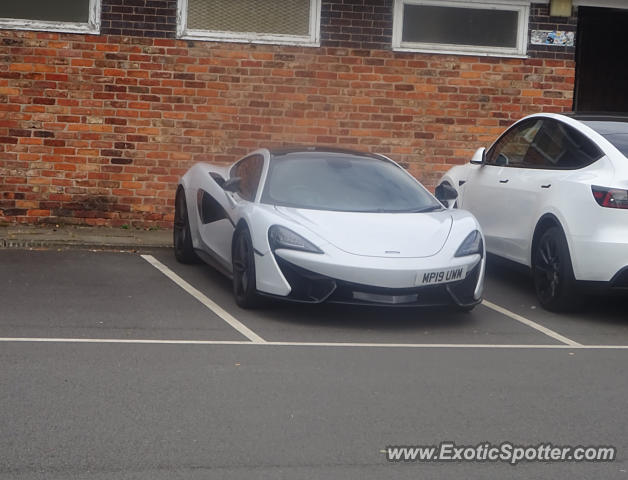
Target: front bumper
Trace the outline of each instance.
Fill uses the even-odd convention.
[[[468,271],[464,279],[441,284],[406,288],[392,288],[368,285],[335,278],[311,271],[296,265],[280,257],[275,257],[276,262],[291,290],[287,296],[266,295],[301,303],[321,303],[325,302],[336,303],[370,305],[402,306],[406,307],[421,306],[446,306],[471,307],[481,302],[481,290],[484,273],[484,258]]]

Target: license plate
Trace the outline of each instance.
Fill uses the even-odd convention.
[[[456,267],[456,268],[422,272],[417,275],[417,285],[430,285],[451,282],[464,279],[466,272],[466,267]]]

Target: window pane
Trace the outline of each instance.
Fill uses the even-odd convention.
[[[570,126],[548,119],[539,133],[535,138],[525,158],[525,166],[536,168],[557,168],[572,169],[581,168],[600,158],[601,152],[591,141]]]
[[[492,165],[505,166],[513,166],[517,167],[522,166],[527,153],[530,146],[533,142],[543,123],[541,119],[534,119],[523,122],[504,134],[489,151],[487,154],[487,163]]]
[[[249,201],[254,201],[263,168],[263,156],[256,155],[247,158],[239,162],[234,169],[234,174],[233,176],[242,178],[241,179],[240,187],[238,192],[241,197]]]
[[[256,33],[265,34],[280,34],[304,36],[309,34],[310,16],[310,0],[268,0],[264,1],[256,0],[188,0],[188,28],[200,30]]]
[[[624,121],[600,120],[588,120],[582,122],[602,135],[618,149],[623,154],[628,157],[628,122]]]
[[[628,135],[624,134],[609,134],[604,137],[610,142],[623,154],[628,157]]]
[[[0,0],[0,18],[50,21],[67,22],[76,22],[87,23],[89,20],[89,0]]]
[[[518,11],[486,9],[405,4],[404,8],[402,40],[406,42],[433,43],[516,48],[517,44],[518,20]]]

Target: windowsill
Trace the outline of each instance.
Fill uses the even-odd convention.
[[[52,22],[33,20],[22,20],[0,19],[0,29],[39,31],[65,33],[98,34],[100,33],[100,25],[87,23],[67,22]]]
[[[421,53],[466,56],[496,57],[501,58],[516,58],[525,59],[530,57],[525,54],[513,53],[491,52],[477,50],[479,51],[466,50],[444,49],[417,48],[401,47],[393,47],[393,51],[398,52]]]
[[[321,43],[317,40],[313,40],[309,38],[293,37],[289,36],[259,35],[252,34],[248,35],[221,33],[208,32],[201,30],[188,30],[178,35],[177,39],[194,40],[212,42],[249,43],[250,44],[265,44],[286,45],[312,47],[319,47]]]

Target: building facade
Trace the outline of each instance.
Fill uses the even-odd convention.
[[[196,162],[231,162],[258,147],[303,144],[345,147],[385,154],[396,160],[429,187],[452,165],[467,161],[477,147],[490,144],[505,127],[524,115],[541,111],[556,112],[574,109],[578,28],[586,9],[601,10],[576,1],[561,2],[562,16],[550,16],[552,5],[521,0],[271,0],[264,2],[252,0],[21,0],[18,5],[0,7],[0,221],[168,227],[172,222],[174,190],[178,177]]]

